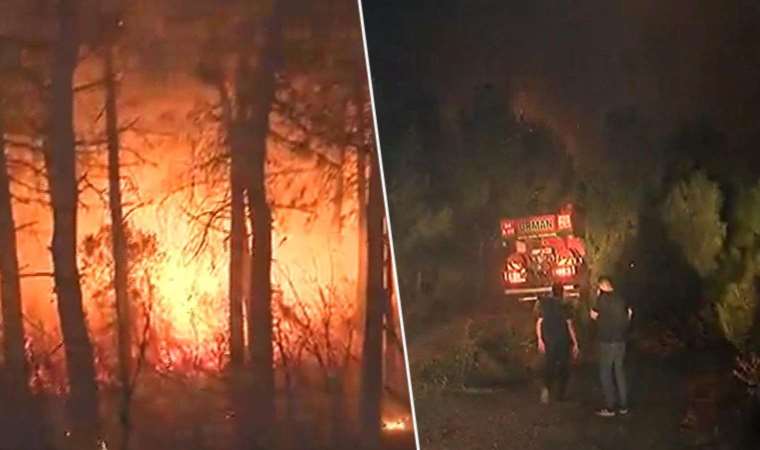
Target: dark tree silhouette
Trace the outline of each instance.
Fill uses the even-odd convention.
[[[243,302],[251,292],[245,286],[251,282],[245,278],[250,278],[250,241],[246,227],[246,189],[250,182],[246,168],[246,153],[248,149],[243,141],[242,124],[238,117],[234,113],[227,89],[223,82],[218,82],[218,88],[222,105],[222,120],[228,135],[229,151],[230,197],[230,212],[231,216],[230,229],[229,295],[230,309],[229,315],[230,333],[230,346],[231,362],[233,367],[239,367],[243,364],[245,351]]]
[[[65,351],[70,391],[68,402],[73,421],[72,439],[80,449],[96,448],[98,424],[98,397],[93,358],[93,349],[89,338],[82,305],[82,295],[76,253],[78,199],[79,195],[76,168],[76,155],[73,118],[73,78],[80,47],[79,25],[80,3],[75,0],[62,0],[58,6],[58,34],[54,45],[49,126],[49,146],[45,154],[54,226],[52,243],[55,289]]]
[[[124,440],[123,448],[128,448],[130,423],[130,405],[132,388],[131,384],[132,362],[132,326],[131,313],[132,307],[129,294],[129,262],[122,200],[120,158],[120,135],[118,123],[117,94],[117,86],[115,77],[113,47],[109,42],[103,50],[104,54],[103,63],[104,70],[106,135],[108,152],[108,193],[111,222],[111,240],[114,265],[113,270],[114,289],[116,302],[119,370],[119,378],[123,391],[123,403],[120,409],[120,420],[124,430]]]
[[[5,131],[2,114],[0,112],[0,246],[3,250],[0,256],[0,298],[2,302],[3,342],[4,359],[8,374],[9,387],[12,392],[27,393],[28,370],[24,350],[24,336],[21,293],[15,224],[12,209],[9,172],[4,135]]]
[[[367,304],[365,316],[364,338],[362,352],[362,404],[361,408],[362,432],[366,449],[373,449],[379,447],[381,421],[380,412],[383,381],[383,355],[382,351],[383,319],[387,303],[383,286],[384,263],[383,252],[383,230],[384,212],[381,181],[377,153],[373,151],[369,185],[369,196],[367,206]]]
[[[361,147],[357,147],[357,159],[356,163],[357,179],[357,236],[358,240],[357,271],[357,309],[360,320],[360,331],[363,330],[364,322],[365,306],[367,302],[367,268],[368,270],[367,253],[368,244],[367,237],[367,183],[366,176],[367,160],[366,149]]]
[[[239,104],[240,127],[236,129],[236,135],[247,148],[245,166],[249,173],[247,192],[249,207],[249,219],[254,238],[251,255],[251,289],[248,304],[249,349],[252,366],[253,384],[254,418],[258,432],[266,431],[274,418],[274,385],[271,300],[272,296],[271,276],[272,254],[272,215],[266,192],[267,139],[270,126],[269,118],[276,91],[276,76],[280,68],[282,57],[282,24],[287,5],[286,0],[278,0],[273,3],[271,12],[266,23],[264,37],[258,55],[258,65],[251,67],[247,52],[240,52],[238,64],[237,100]]]
[[[229,244],[230,256],[228,270],[229,324],[230,360],[232,368],[240,368],[244,364],[246,347],[244,339],[244,301],[247,296],[246,286],[251,275],[247,269],[250,263],[250,241],[246,227],[246,188],[249,183],[246,165],[246,144],[243,133],[244,125],[234,97],[239,91],[237,84],[243,80],[234,80],[232,90],[228,86],[229,78],[224,69],[223,57],[227,55],[227,49],[231,44],[223,36],[214,32],[204,45],[204,51],[197,69],[197,74],[200,79],[214,88],[219,98],[221,132],[225,137],[224,159],[229,176],[229,204],[224,206],[229,208],[230,214]],[[247,53],[244,42],[237,51],[238,57]]]

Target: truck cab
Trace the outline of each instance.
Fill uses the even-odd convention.
[[[576,236],[580,220],[572,205],[566,205],[557,213],[515,218],[506,218],[501,221],[502,246],[506,249],[502,271],[502,280],[505,294],[520,301],[532,301],[550,292],[553,284],[558,282],[563,284],[566,298],[579,298],[587,277],[585,244],[581,238]]]

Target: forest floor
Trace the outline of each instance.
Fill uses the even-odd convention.
[[[634,338],[630,345],[626,363],[629,383],[631,412],[627,417],[601,418],[594,415],[594,410],[603,405],[593,345],[583,344],[581,360],[573,368],[566,401],[544,405],[539,402],[540,382],[540,364],[525,368],[506,382],[490,386],[479,384],[477,389],[462,387],[431,388],[415,385],[415,408],[422,450],[522,450],[545,449],[581,450],[697,450],[757,449],[760,436],[748,437],[747,431],[759,426],[748,418],[747,405],[751,405],[739,384],[732,378],[730,366],[726,367],[725,359],[708,353],[683,350],[665,357],[650,352],[645,345]],[[510,321],[523,332],[532,326],[531,314],[513,307],[497,308],[458,318],[417,333],[408,342],[412,369],[450,349],[463,335],[467,323],[484,323],[484,317],[497,315],[506,327]],[[524,345],[525,352],[535,354],[534,345]],[[503,304],[507,300],[501,299],[496,304]]]
[[[201,383],[167,377],[152,377],[141,385],[133,402],[132,415],[132,428],[129,448],[135,450],[158,450],[171,449],[194,450],[240,450],[250,448],[250,443],[238,444],[234,417],[231,411],[230,396],[223,381],[216,379]],[[325,395],[317,390],[303,388],[296,396],[290,406],[291,416],[281,418],[275,426],[273,437],[276,442],[271,450],[337,450],[358,448],[356,437],[352,435],[351,417],[344,417],[339,443],[330,439],[329,424],[334,417],[326,404]],[[37,450],[28,448],[29,434],[45,430],[47,445],[36,443],[41,450],[73,450],[67,436],[67,414],[63,397],[38,397],[38,415],[33,418],[18,417],[17,410],[0,391],[0,450]],[[121,449],[121,428],[119,424],[119,398],[116,392],[101,391],[101,419],[109,449]],[[410,427],[404,430],[385,430],[382,435],[382,450],[415,450],[414,436]],[[385,410],[397,414],[405,409],[391,398],[383,398]],[[281,399],[278,409],[286,410]],[[24,441],[23,448],[18,445],[19,439]],[[31,423],[41,421],[41,427]]]

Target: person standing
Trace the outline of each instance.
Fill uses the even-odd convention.
[[[536,332],[539,352],[545,355],[544,382],[541,393],[541,403],[549,403],[550,391],[556,382],[557,388],[555,395],[556,400],[563,400],[567,386],[569,376],[570,356],[577,357],[579,353],[579,348],[574,326],[563,302],[564,290],[562,284],[553,284],[552,289],[552,295],[541,299],[539,303],[539,316],[536,323]]]
[[[633,312],[623,299],[615,291],[611,279],[607,277],[600,277],[598,284],[598,295],[596,305],[590,312],[590,317],[598,323],[599,357],[599,373],[606,406],[595,413],[599,416],[604,417],[613,417],[618,413],[623,416],[629,413],[628,406],[627,389],[624,362],[628,328]],[[615,410],[616,405],[619,409]]]

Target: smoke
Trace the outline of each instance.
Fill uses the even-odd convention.
[[[632,0],[613,2],[601,0],[539,0],[532,2],[499,2],[488,0],[465,2],[451,0],[443,2],[424,2],[423,6],[406,7],[400,20],[406,23],[405,39],[414,46],[416,68],[423,69],[421,83],[428,85],[442,105],[466,105],[478,85],[492,83],[508,91],[516,110],[522,110],[526,118],[548,123],[568,142],[568,148],[589,146],[599,137],[605,113],[620,108],[634,108],[656,125],[656,132],[669,133],[682,122],[706,115],[718,128],[733,130],[737,146],[747,137],[758,132],[755,120],[760,112],[760,43],[751,30],[760,24],[760,7],[751,1],[737,0],[727,2]],[[389,22],[387,15],[379,14],[375,22],[371,11],[367,14],[371,41],[382,47],[380,35]],[[379,79],[386,61],[379,59]],[[383,49],[369,51],[382,58]],[[404,62],[397,59],[386,65],[398,64]]]

